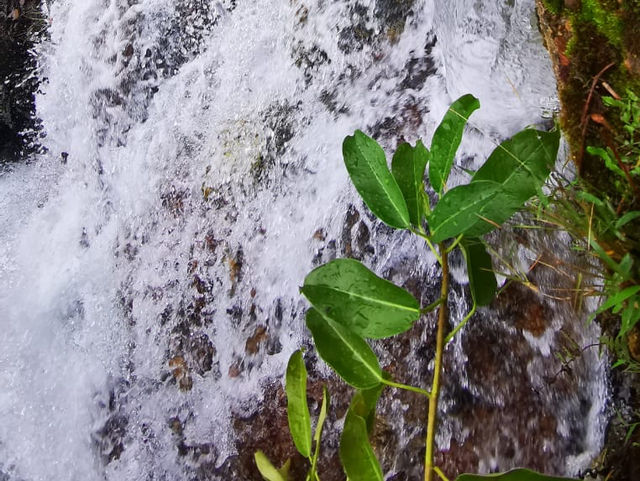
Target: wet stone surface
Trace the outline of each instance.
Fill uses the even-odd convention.
[[[269,98],[245,119],[230,119],[228,129],[216,131],[214,152],[229,162],[249,161],[246,178],[222,181],[217,168],[194,166],[209,146],[193,132],[174,134],[185,137],[158,182],[153,214],[118,232],[114,248],[117,267],[131,266],[119,280],[119,306],[130,341],[122,363],[121,379],[114,380],[107,400],[95,399],[99,415],[92,442],[106,469],[116,469],[124,458],[161,464],[159,445],[185,480],[226,479],[259,480],[252,454],[260,448],[279,466],[291,457],[295,479],[302,479],[307,465],[296,453],[287,428],[286,402],[280,377],[256,380],[261,368],[283,353],[283,343],[303,322],[304,300],[272,293],[271,286],[255,284],[251,252],[283,229],[264,214],[248,208],[253,196],[270,205],[287,194],[298,176],[308,175],[304,158],[290,159],[297,128],[305,127],[304,103]],[[564,458],[583,449],[581,425],[592,400],[581,397],[578,387],[587,370],[588,360],[573,361],[570,372],[553,356],[566,337],[577,338],[577,315],[527,288],[513,284],[491,308],[478,313],[445,354],[445,369],[449,372],[443,385],[438,461],[450,478],[462,470],[507,469],[519,464],[563,472]],[[222,11],[208,2],[179,2],[174,10],[159,10],[150,19],[133,10],[92,38],[96,56],[109,59],[118,72],[118,87],[95,90],[91,102],[99,148],[126,148],[132,125],[146,122],[159,85],[205,49],[208,32],[237,7],[235,2],[223,2]],[[422,37],[408,59],[392,67],[378,68],[389,45],[395,45],[414,20],[414,1],[380,0],[371,5],[352,1],[346,8],[351,25],[337,30],[337,50],[348,56],[366,52],[372,90],[391,78],[398,81],[379,98],[389,98],[391,114],[369,128],[383,143],[392,144],[419,131],[430,106],[423,91],[429,78],[438,73],[433,51],[438,43],[434,33]],[[360,259],[379,274],[407,288],[426,306],[438,296],[440,271],[421,244],[375,220],[361,202],[347,201],[333,231],[319,222],[306,240],[314,251],[314,266],[342,256]],[[414,393],[387,389],[382,397],[373,441],[385,472],[394,480],[413,480],[422,477],[427,400]],[[301,75],[300,90],[320,97],[324,109],[336,118],[347,115],[355,103],[348,88],[358,81],[365,67],[349,57],[338,63],[303,30],[312,20],[313,9],[294,1],[296,14],[288,56]],[[427,387],[431,384],[435,314],[429,314],[402,336],[373,343],[382,365],[397,381]],[[329,374],[305,337],[306,359],[310,373],[310,406],[318,413],[323,383],[328,385],[332,398],[320,469],[323,481],[345,479],[336,455],[340,428],[352,390]],[[227,422],[225,411],[206,411],[207,420],[192,407],[220,391],[223,380],[227,390],[242,391],[247,384],[257,392],[232,407],[229,439],[220,439],[198,426]],[[461,319],[470,307],[466,284],[454,282],[449,307],[455,319]],[[561,285],[555,274],[537,266],[530,274],[532,284]],[[453,255],[454,269],[462,270],[463,258]],[[273,264],[288,259],[289,252],[278,252]],[[152,279],[135,277],[136,270],[153,273]],[[148,39],[149,20],[160,29]],[[131,5],[124,1],[116,3],[124,13]],[[566,429],[559,425],[558,418],[569,419]],[[337,64],[345,66],[342,70],[326,72]],[[114,38],[121,47],[111,53]],[[160,406],[151,416],[149,406]]]

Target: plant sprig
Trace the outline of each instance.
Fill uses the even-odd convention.
[[[351,259],[336,259],[315,269],[308,274],[300,290],[312,306],[307,313],[306,321],[319,355],[344,381],[357,389],[346,416],[338,452],[349,481],[374,481],[383,479],[382,471],[369,440],[378,399],[384,388],[405,389],[429,398],[424,477],[425,481],[431,481],[434,474],[447,479],[433,461],[443,351],[447,343],[462,329],[478,306],[487,306],[496,295],[497,284],[491,258],[481,237],[497,228],[523,207],[528,200],[539,194],[555,163],[560,135],[558,131],[547,132],[526,129],[500,144],[466,184],[447,189],[447,183],[468,118],[480,105],[473,95],[465,95],[452,104],[434,134],[429,151],[420,140],[413,146],[403,142],[394,153],[390,170],[383,150],[376,141],[359,130],[344,140],[343,153],[345,164],[353,184],[367,206],[381,221],[393,228],[407,230],[424,239],[442,268],[441,296],[436,302],[424,307],[407,291],[379,277],[358,261]],[[431,390],[394,382],[381,368],[375,353],[368,344],[368,340],[394,336],[410,330],[421,316],[437,308],[438,314],[433,380]],[[466,259],[473,309],[445,339],[445,332],[449,326],[447,303],[449,292],[448,256],[455,249],[461,249]],[[303,356],[297,351],[290,362],[296,364],[294,375],[287,374],[287,394],[292,393],[289,412],[291,431],[296,447],[303,456],[309,458],[311,438],[306,399],[302,400]],[[559,479],[524,470],[516,470],[505,474],[488,476],[505,481],[550,481]],[[434,206],[430,205],[424,182],[426,171],[438,200]],[[319,480],[315,455],[307,479]],[[460,475],[457,481],[486,479],[479,475]],[[321,438],[316,435],[316,451]]]

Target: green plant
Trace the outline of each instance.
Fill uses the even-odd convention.
[[[608,3],[601,0],[583,0],[581,4],[581,9],[579,14],[583,21],[591,22],[597,29],[604,36],[614,45],[619,46],[622,42],[622,23],[618,17],[618,13],[615,9],[611,7],[611,2]]]
[[[606,168],[615,178],[615,192],[607,193],[598,190],[581,178],[570,181],[558,173],[551,176],[549,193],[545,198],[534,201],[531,206],[537,216],[544,224],[567,231],[575,240],[575,248],[598,260],[605,268],[603,274],[594,270],[580,273],[579,277],[581,281],[588,277],[596,278],[575,287],[581,296],[599,296],[604,299],[599,308],[592,314],[591,319],[606,312],[619,317],[619,325],[612,334],[603,337],[602,341],[614,355],[616,360],[613,367],[624,366],[634,371],[638,370],[638,364],[629,354],[625,339],[640,321],[640,237],[639,233],[640,210],[636,210],[640,199],[637,190],[637,183],[640,179],[640,98],[629,90],[625,98],[604,97],[602,102],[619,113],[619,134],[612,137],[613,128],[605,123],[603,134],[607,148],[587,147],[588,152],[601,158]]]
[[[286,375],[287,412],[290,432],[297,450],[303,456],[309,460],[310,467],[305,481],[319,481],[317,470],[317,465],[320,449],[320,442],[329,402],[329,396],[327,390],[323,387],[323,397],[320,412],[316,424],[316,428],[312,438],[310,413],[307,402],[307,373],[301,351],[297,350],[291,356],[288,363]],[[259,451],[255,453],[256,465],[266,481],[287,481],[289,476],[290,459],[279,469],[274,467],[263,452]],[[312,440],[315,446],[312,453]]]
[[[602,119],[596,118],[602,122],[605,128],[604,137],[606,147],[586,147],[589,153],[602,159],[607,169],[615,175],[615,185],[622,198],[622,203],[627,202],[635,196],[637,201],[640,194],[637,186],[640,179],[640,99],[632,90],[627,90],[626,96],[622,98],[617,98],[606,96],[601,98],[604,104],[618,112],[620,124],[619,128],[615,129]]]
[[[433,464],[436,421],[444,347],[469,320],[477,307],[489,304],[497,292],[491,259],[481,238],[506,221],[530,199],[540,192],[555,162],[560,133],[525,129],[497,147],[468,183],[448,189],[447,183],[468,117],[479,107],[478,99],[466,94],[452,104],[433,135],[430,152],[419,140],[414,147],[404,143],[394,153],[389,171],[384,151],[375,141],[360,131],[346,138],[343,144],[344,161],[352,182],[367,206],[382,221],[393,228],[407,230],[424,239],[442,267],[441,297],[430,306],[422,306],[410,293],[373,273],[358,261],[351,259],[337,259],[315,269],[307,275],[301,290],[312,306],[307,312],[306,324],[312,335],[318,355],[347,383],[356,389],[344,423],[339,452],[345,473],[350,481],[382,481],[382,471],[369,442],[377,401],[384,388],[406,389],[429,399],[425,446],[424,479],[430,481],[435,473],[446,481],[444,474]],[[433,379],[430,390],[393,381],[381,368],[376,355],[366,340],[390,337],[409,330],[420,317],[438,308],[438,315]],[[445,337],[449,322],[447,306],[449,279],[448,256],[454,249],[461,249],[466,260],[473,304],[471,312]],[[290,376],[287,368],[287,392],[290,405],[298,406],[288,410],[292,435],[299,452],[310,460],[311,467],[307,479],[319,479],[316,464],[310,456],[310,424],[300,380],[303,376]],[[506,481],[546,481],[559,479],[524,470],[516,470],[508,473],[488,476]],[[423,184],[427,166],[431,185],[438,199],[436,206],[431,206]],[[479,475],[460,475],[459,481],[469,481],[487,478]],[[295,352],[290,362],[303,367],[300,354]]]
[[[574,309],[581,311],[584,298],[596,296],[604,299],[599,308],[590,315],[590,320],[605,313],[612,314],[609,318],[619,316],[620,324],[614,328],[608,320],[604,326],[608,334],[601,337],[601,344],[606,346],[615,359],[613,367],[623,366],[636,372],[639,367],[628,352],[626,337],[640,321],[640,288],[637,252],[638,241],[634,230],[629,224],[639,217],[637,211],[618,213],[607,196],[601,192],[597,197],[593,188],[587,188],[583,179],[569,181],[555,172],[548,184],[551,188],[545,200],[534,200],[531,204],[531,211],[541,223],[534,227],[541,228],[559,229],[568,232],[573,239],[573,249],[593,260],[590,267],[568,266],[576,275],[576,283],[571,291]]]

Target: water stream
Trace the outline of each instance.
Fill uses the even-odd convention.
[[[408,287],[425,302],[436,299],[438,268],[422,244],[373,220],[354,193],[341,161],[341,140],[358,127],[376,136],[389,151],[401,140],[429,139],[450,101],[469,91],[482,101],[457,161],[461,167],[476,167],[500,140],[529,124],[546,123],[556,104],[553,75],[536,26],[533,1],[323,0],[55,0],[45,7],[50,20],[50,40],[37,47],[43,84],[35,100],[48,152],[0,171],[0,417],[0,481],[248,479],[256,474],[241,465],[254,448],[269,446],[279,425],[264,419],[265,405],[281,402],[277,390],[290,352],[309,341],[301,320],[305,305],[297,289],[311,267],[337,256],[355,256],[383,276]],[[512,288],[512,301],[482,312],[446,353],[452,373],[445,385],[442,412],[448,419],[439,433],[440,463],[448,469],[499,470],[522,464],[572,475],[587,466],[602,443],[606,394],[604,368],[595,352],[588,351],[576,361],[572,373],[551,386],[549,376],[561,367],[554,354],[567,336],[583,346],[598,338],[597,327],[583,328],[582,319],[565,306],[521,288]],[[423,424],[412,411],[412,398],[385,396],[380,411],[390,434],[380,449],[389,479],[419,479]],[[385,365],[407,381],[428,384],[432,318],[421,320],[422,334],[376,345]],[[454,259],[453,313],[459,320],[469,306],[461,260]],[[514,248],[524,268],[541,252],[569,243],[563,239],[534,240]],[[329,375],[320,363],[315,364],[314,377]],[[336,414],[329,431],[340,425]],[[458,168],[453,181],[466,175]]]

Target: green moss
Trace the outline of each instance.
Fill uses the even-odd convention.
[[[569,70],[559,90],[560,99],[563,105],[561,123],[573,155],[580,163],[580,170],[585,179],[598,190],[613,193],[617,190],[610,175],[603,175],[602,160],[585,151],[586,146],[603,147],[602,126],[587,119],[587,127],[583,131],[582,114],[594,79],[608,64],[613,64],[601,78],[617,92],[623,94],[628,88],[637,92],[640,85],[640,77],[629,71],[629,47],[633,42],[640,43],[635,35],[639,9],[637,0],[633,2],[637,9],[628,11],[616,0],[582,0],[578,7],[571,10],[564,8],[563,15],[570,20],[570,39],[564,53],[569,59]],[[599,82],[589,106],[589,112],[603,115],[615,130],[620,128],[620,122],[601,104],[600,97],[609,94]]]
[[[600,34],[606,37],[610,43],[617,47],[622,46],[622,34],[623,28],[622,23],[619,17],[619,6],[617,0],[583,0],[579,14],[581,22],[588,22],[594,25]]]
[[[599,30],[593,28],[592,24],[575,18],[572,27],[572,36],[567,46],[566,53],[570,60],[570,72],[564,84],[560,89],[559,94],[563,106],[561,120],[562,126],[574,156],[580,158],[583,151],[583,140],[589,145],[594,145],[592,138],[598,138],[598,127],[590,123],[583,139],[582,114],[592,80],[605,66],[611,63],[619,64],[621,57],[619,52]],[[598,169],[594,163],[598,161],[587,154],[581,160],[581,171],[588,177],[594,177],[587,179],[592,183],[597,183],[599,188],[607,188],[605,184],[607,180],[606,176],[597,175]]]
[[[561,13],[564,7],[564,0],[543,0],[543,3],[546,9],[550,12],[555,15]]]

